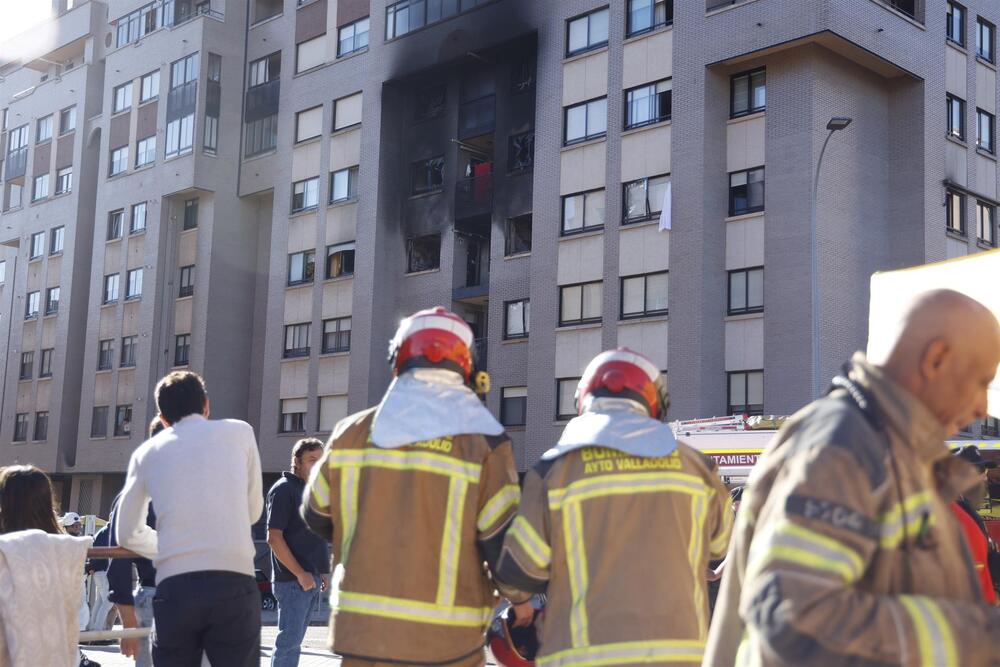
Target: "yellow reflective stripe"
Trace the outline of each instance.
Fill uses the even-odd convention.
[[[689,541],[689,560],[693,573],[700,573],[705,569],[702,562],[703,552],[706,496],[696,495],[691,498],[691,533]],[[705,590],[706,582],[704,577],[694,576],[694,601],[699,630],[699,638],[703,640],[707,637],[707,605],[705,599]]]
[[[699,477],[682,473],[647,472],[647,473],[616,474],[593,477],[572,483],[563,489],[551,489],[548,494],[550,507],[553,511],[561,509],[563,504],[602,496],[671,491],[691,494],[706,493],[709,487]]]
[[[340,492],[341,496],[342,543],[340,557],[340,562],[346,565],[357,522],[359,481],[360,477],[360,470],[356,467],[345,468],[341,474]]]
[[[954,637],[949,624],[935,601],[926,597],[918,596],[900,595],[900,602],[912,619],[920,653],[920,665],[927,667],[959,665],[958,654]]]
[[[545,541],[524,517],[519,515],[514,519],[507,535],[519,544],[522,549],[531,559],[537,567],[544,569],[548,568],[551,561],[551,549]]]
[[[324,510],[328,510],[330,506],[330,489],[328,480],[326,478],[326,471],[324,466],[318,466],[319,469],[313,474],[310,486],[312,500],[315,509]]]
[[[902,503],[897,503],[888,511],[879,517],[880,529],[880,545],[884,548],[892,548],[898,545],[906,534],[915,536],[919,531],[926,515],[931,526],[935,523],[931,494],[928,490],[907,497]]]
[[[458,564],[461,546],[461,530],[466,494],[469,485],[461,479],[454,478],[450,481],[448,499],[439,560],[438,587],[436,601],[438,605],[450,606],[454,603],[457,582]]]
[[[573,648],[586,647],[589,643],[588,623],[586,608],[586,596],[588,588],[587,561],[584,547],[583,524],[580,502],[569,503],[563,514],[565,545],[571,593],[570,628]]]
[[[486,503],[480,512],[477,519],[477,529],[481,532],[485,532],[495,524],[509,509],[518,505],[521,497],[520,487],[514,483],[505,486]]]
[[[847,583],[852,583],[859,579],[864,570],[864,561],[854,550],[831,538],[790,522],[786,521],[776,525],[770,536],[755,541],[759,546],[751,551],[747,570],[757,573],[774,560],[780,560],[815,570],[826,571],[837,575]]]
[[[653,640],[605,644],[564,650],[548,655],[539,656],[536,660],[538,667],[601,667],[611,665],[639,664],[646,663],[695,662],[700,663],[703,657],[705,642],[695,640]]]
[[[728,546],[732,531],[733,525],[733,513],[726,508],[723,513],[722,525],[717,536],[710,544],[709,549],[712,554],[720,554],[724,552]]]
[[[416,470],[459,478],[471,483],[479,483],[481,465],[466,462],[444,455],[421,451],[366,448],[362,449],[330,451],[329,467],[347,467],[351,466],[376,467],[400,470]]]
[[[361,593],[341,591],[339,596],[338,611],[437,625],[446,625],[470,627],[485,627],[492,615],[492,609],[488,607],[458,607]]]

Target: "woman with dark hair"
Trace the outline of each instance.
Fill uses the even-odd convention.
[[[50,479],[43,471],[32,465],[16,465],[0,468],[0,533],[4,534],[22,530],[37,529],[50,534],[65,534],[59,522],[58,513],[55,507],[53,490]]]

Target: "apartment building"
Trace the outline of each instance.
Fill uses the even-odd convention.
[[[996,26],[1000,9],[984,0],[756,0],[673,2],[669,0],[446,0],[110,1],[92,0],[54,13],[59,43],[3,63],[0,102],[5,115],[2,309],[0,339],[7,345],[0,422],[0,458],[37,461],[59,474],[72,505],[107,506],[154,410],[154,381],[173,367],[192,368],[207,377],[214,415],[247,419],[256,426],[267,476],[285,468],[292,443],[304,434],[326,436],[340,417],[376,402],[388,383],[387,343],[399,319],[417,308],[443,304],[464,316],[476,334],[479,362],[494,378],[487,404],[509,428],[522,469],[538,459],[573,413],[573,389],[587,361],[603,348],[626,345],[651,357],[669,378],[675,419],[739,412],[791,413],[813,396],[811,309],[818,306],[822,379],[831,377],[866,337],[870,273],[979,251],[996,246]],[[43,118],[75,104],[81,109],[72,159],[86,175],[66,197],[54,195],[69,149],[46,149]],[[852,119],[827,144],[817,196],[818,291],[812,292],[810,214],[813,176],[832,116]],[[70,43],[81,53],[81,65],[52,79]],[[53,378],[23,373],[49,350]],[[29,317],[34,299],[39,311],[57,286],[58,313]],[[55,220],[64,221],[62,255],[53,254]],[[34,198],[35,180],[52,178],[52,195]],[[996,436],[992,420],[970,433]]]

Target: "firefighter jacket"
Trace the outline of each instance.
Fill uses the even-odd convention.
[[[547,605],[539,623],[540,649],[535,663],[540,667],[581,665],[700,664],[708,626],[707,573],[709,555],[720,556],[728,544],[731,520],[727,493],[710,460],[680,442],[670,455],[658,458],[633,456],[605,447],[583,447],[541,463],[526,476],[521,507],[505,539],[497,577],[522,590],[547,593]]]
[[[704,665],[821,665],[825,667],[891,665],[979,666],[1000,665],[996,639],[1000,634],[1000,611],[985,604],[963,535],[948,506],[959,493],[977,483],[973,467],[948,453],[943,426],[922,403],[857,354],[848,367],[847,377],[833,380],[839,388],[800,411],[781,429],[754,467],[741,505],[710,632]]]
[[[390,449],[379,448],[369,440],[374,409],[348,416],[337,425],[320,461],[314,466],[302,509],[309,526],[332,541],[336,561],[345,567],[331,626],[332,649],[338,654],[373,661],[398,661],[424,665],[447,664],[481,652],[494,601],[493,586],[482,564],[496,565],[505,532],[521,498],[509,440],[504,436],[463,435],[449,436]],[[504,588],[502,592],[517,603],[531,595]]]

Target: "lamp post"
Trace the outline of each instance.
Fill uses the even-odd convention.
[[[812,365],[813,399],[819,398],[822,392],[820,337],[820,300],[818,282],[818,251],[817,208],[818,188],[822,161],[828,142],[835,132],[844,129],[852,122],[852,118],[846,117],[832,117],[826,127],[829,132],[822,146],[816,166],[811,195],[810,230],[811,254],[811,292],[812,306],[811,310],[812,320],[811,328],[812,340]]]

